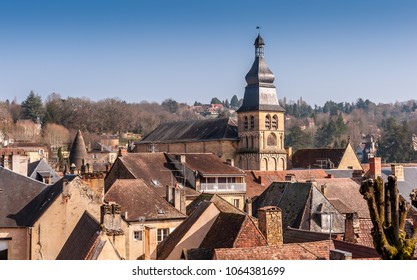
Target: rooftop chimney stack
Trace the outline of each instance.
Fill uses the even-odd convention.
[[[258,222],[260,230],[267,240],[268,245],[283,245],[282,220],[282,210],[275,206],[266,206],[258,210]]]
[[[391,174],[395,176],[397,179],[397,181],[404,181],[404,169],[402,165],[391,164]]]
[[[369,158],[370,170],[369,169],[370,175],[370,177],[373,179],[375,179],[382,174],[381,167],[381,158],[379,157],[371,157],[373,158]]]

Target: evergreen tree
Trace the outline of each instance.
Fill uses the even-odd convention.
[[[212,98],[212,99],[210,103],[211,104],[222,104],[222,101],[220,100],[216,97]]]
[[[44,110],[41,97],[37,94],[36,94],[32,91],[31,91],[26,100],[22,102],[21,107],[22,108],[21,113],[21,117],[25,119],[31,119],[32,121],[36,121],[42,119],[44,115]]]
[[[239,101],[236,95],[233,95],[232,99],[231,97],[230,106],[232,108],[238,108],[239,106]]]

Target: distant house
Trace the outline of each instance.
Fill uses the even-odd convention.
[[[332,148],[316,149],[300,149],[296,151],[292,157],[292,167],[296,169],[298,168],[307,169],[324,169],[355,170],[362,170],[361,164],[355,152],[350,143],[348,143],[346,147],[341,149]]]
[[[0,166],[7,169],[11,170],[19,174],[26,176],[27,174],[29,158],[26,154],[25,150],[24,149],[12,148],[0,148]]]
[[[48,159],[49,157],[49,148],[47,145],[43,145],[38,143],[30,142],[16,142],[13,144],[13,148],[24,150],[26,156],[28,156],[29,162],[34,162],[44,158],[44,159]]]

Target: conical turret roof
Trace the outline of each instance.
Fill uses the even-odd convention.
[[[70,152],[69,161],[70,159],[70,165],[75,164],[77,169],[80,170],[82,165],[82,161],[87,157],[87,152],[84,140],[82,134],[80,130],[79,129],[74,139]]]

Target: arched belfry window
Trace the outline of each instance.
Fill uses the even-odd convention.
[[[248,129],[248,118],[246,115],[244,118],[244,128],[245,130]]]
[[[274,115],[272,119],[272,129],[275,130],[278,128],[278,119],[277,115]]]
[[[255,120],[254,116],[251,116],[250,119],[250,128],[253,129],[254,129],[255,125]]]
[[[266,114],[265,121],[265,128],[267,129],[271,129],[271,118],[269,114],[267,116]]]

